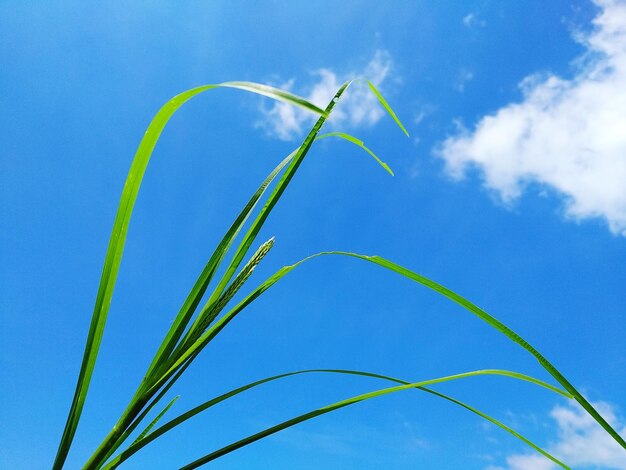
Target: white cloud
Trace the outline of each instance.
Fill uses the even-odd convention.
[[[619,470],[626,470],[626,451],[618,444],[578,405],[556,406],[551,412],[551,417],[556,421],[558,438],[546,449],[553,455],[574,468],[585,467]],[[559,468],[546,458],[538,454],[516,454],[508,457],[506,470],[551,470]],[[603,416],[622,436],[626,437],[626,424],[619,422],[612,407],[606,403],[598,402],[593,405]],[[505,470],[505,468],[491,466],[488,470]]]
[[[483,171],[485,185],[496,192],[504,202],[510,203],[520,196],[528,184],[534,182],[552,189],[565,198],[565,214],[572,219],[603,218],[613,233],[626,235],[626,0],[593,0],[601,8],[590,33],[575,35],[588,51],[574,63],[576,75],[568,80],[552,74],[537,74],[526,78],[520,84],[523,94],[523,102],[510,104],[481,119],[472,131],[461,129],[437,148],[434,153],[444,159],[448,173],[456,179],[462,178],[471,165]]]
[[[309,88],[309,92],[304,96],[319,107],[325,108],[343,82],[351,78],[362,77],[369,79],[378,87],[388,78],[392,65],[391,55],[385,50],[377,50],[370,62],[362,70],[340,76],[332,70],[324,68],[312,73],[316,80]],[[345,94],[329,119],[329,123],[355,126],[375,124],[385,113],[378,101],[368,88],[355,83]],[[282,102],[276,102],[270,108],[262,107],[263,117],[256,125],[262,128],[270,135],[283,140],[291,140],[302,135],[305,129],[316,120],[316,116],[304,110]],[[293,89],[295,81],[291,80],[282,84],[282,88]]]
[[[486,21],[482,20],[476,13],[470,13],[463,17],[462,21],[465,26],[469,28],[478,27],[485,27],[486,25]]]

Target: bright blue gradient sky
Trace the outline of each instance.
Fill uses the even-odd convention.
[[[111,226],[131,158],[153,114],[170,97],[193,86],[230,80],[248,80],[290,87],[296,94],[325,96],[331,84],[362,73],[375,80],[412,135],[408,140],[356,86],[330,129],[347,131],[364,140],[396,173],[392,179],[356,147],[331,139],[315,145],[258,239],[276,236],[276,246],[251,278],[248,289],[279,268],[320,250],[337,249],[384,256],[438,281],[469,298],[528,339],[610,416],[619,430],[626,429],[626,267],[626,131],[626,6],[624,1],[399,1],[388,3],[348,0],[308,2],[0,2],[0,324],[0,417],[0,468],[45,468],[51,465],[71,400]],[[261,180],[301,140],[310,120],[269,100],[232,90],[216,90],[189,101],[170,121],[155,151],[138,198],[98,363],[67,468],[78,468],[105,435],[129,399],[185,295],[225,230]],[[550,379],[530,356],[459,307],[407,280],[356,260],[327,257],[302,266],[261,297],[212,343],[171,393],[181,395],[170,417],[229,389],[266,376],[303,368],[350,368],[382,373],[412,381],[483,368],[504,368]],[[214,468],[356,469],[371,468],[503,469],[552,468],[509,435],[464,410],[417,392],[404,392],[345,409],[275,435],[215,462]],[[122,468],[175,468],[225,444],[300,413],[387,384],[359,378],[309,376],[267,385],[222,405],[144,449]],[[614,448],[566,402],[542,390],[503,378],[476,378],[437,387],[497,417],[580,468],[626,468],[626,452]]]

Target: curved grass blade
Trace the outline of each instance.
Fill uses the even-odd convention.
[[[510,433],[558,465],[569,470],[568,466],[546,451],[508,426],[480,411],[456,399],[430,389],[425,386],[476,375],[488,371],[474,371],[471,372],[412,383],[397,379],[381,376],[377,377],[403,384],[362,394],[325,406],[283,422],[221,448],[194,461],[179,470],[189,470],[197,468],[220,457],[280,431],[300,423],[322,415],[363,401],[397,392],[415,388],[432,393],[436,396],[446,399],[465,408],[470,411],[477,414]]]
[[[554,377],[572,396],[604,429],[616,442],[626,449],[626,442],[570,382],[562,375],[560,371],[532,346],[525,340],[511,329],[501,322],[471,302],[447,288],[425,277],[407,269],[382,257],[364,255],[348,252],[334,251],[319,253],[305,259],[293,266],[295,267],[303,261],[322,255],[339,255],[352,257],[370,262],[392,271],[429,288],[455,302],[494,328],[530,353],[548,373]]]
[[[256,191],[231,226],[221,241],[194,285],[192,290],[186,299],[162,343],[149,368],[144,379],[145,383],[152,378],[152,374],[158,367],[170,354],[181,337],[215,273],[236,237],[270,184],[285,166],[293,159],[297,151],[293,151],[269,174]]]
[[[410,137],[408,132],[395,113],[381,94],[371,81],[367,80],[368,85],[370,89],[378,99],[379,101],[386,110],[394,120],[407,137]]]
[[[106,462],[113,454],[126,440],[144,419],[152,409],[165,395],[177,380],[185,371],[191,363],[191,360],[178,370],[178,371],[171,379],[159,392],[126,429],[115,441],[110,447],[106,454],[100,461],[101,463],[95,466],[95,468],[101,468],[102,462]],[[85,465],[84,469],[89,467]]]
[[[190,349],[191,351],[201,349],[242,310],[270,287],[295,268],[306,261],[320,256],[331,255],[339,255],[352,257],[368,261],[397,273],[429,288],[455,302],[506,336],[534,356],[543,368],[563,386],[572,396],[622,447],[626,448],[626,442],[570,382],[550,362],[525,340],[511,329],[495,318],[471,302],[440,284],[381,257],[377,256],[370,256],[347,252],[335,251],[331,252],[323,252],[307,257],[292,265],[283,267],[261,284],[257,288],[217,322],[213,327],[206,331]],[[174,364],[168,373],[173,374],[179,364]]]
[[[220,282],[209,299],[205,308],[209,308],[218,300],[233,274],[260,230],[264,222],[286,188],[312,144],[317,134],[335,105],[337,100],[347,88],[351,82],[346,82],[338,91],[305,139],[302,145],[297,149],[296,153],[278,183],[237,249],[235,255]],[[125,433],[125,429],[133,420],[135,414],[140,413],[141,409],[159,389],[165,383],[175,374],[175,370],[162,375],[159,368],[159,373],[152,373],[155,378],[146,384],[142,384],[116,424],[86,464],[85,469],[97,468],[98,462],[102,462],[103,457],[110,455],[111,446],[116,444]],[[220,86],[242,88],[241,82],[229,82]],[[177,369],[186,360],[195,355],[193,350],[181,361],[177,361]],[[199,320],[198,316],[188,331],[192,334],[198,326]],[[139,159],[136,155],[127,180],[127,185],[133,174],[133,168]],[[59,470],[67,454],[65,449],[62,461],[59,457],[55,462],[60,460]],[[268,89],[260,85],[253,84],[256,91],[260,86],[265,93]],[[144,157],[143,172],[150,155]],[[169,360],[161,361],[166,368],[171,361],[167,358]],[[154,119],[152,125],[156,122],[161,110]],[[125,197],[123,193],[120,211]],[[196,94],[208,87],[202,87],[201,91],[196,92]],[[103,333],[100,332],[98,343]],[[75,431],[75,426],[69,441]],[[95,363],[95,354],[92,359]],[[140,144],[139,155],[142,147]],[[251,87],[251,83],[245,86]],[[58,470],[54,466],[52,470]],[[280,98],[285,99],[281,94]],[[135,189],[139,189],[138,184]],[[132,203],[136,196],[136,191]]]
[[[220,86],[234,88],[251,92],[262,95],[291,104],[299,106],[316,114],[327,116],[327,112],[318,107],[309,101],[303,98],[281,89],[257,83],[240,81],[231,81],[220,84]]]
[[[114,469],[147,444],[179,425],[211,407],[234,396],[265,383],[292,376],[313,373],[330,373],[362,376],[385,380],[403,384],[409,384],[409,382],[383,375],[360,371],[336,369],[312,369],[286,373],[259,380],[235,389],[201,404],[175,418],[157,429],[140,442],[135,442],[104,466],[104,470]],[[431,383],[436,383],[483,375],[501,375],[529,382],[561,395],[567,398],[572,398],[568,393],[548,383],[526,375],[506,370],[491,369],[474,371],[436,379]],[[535,445],[493,418],[455,399],[422,387],[416,387],[421,390],[429,392],[458,404],[499,426],[506,430],[541,452]]]
[[[235,88],[256,93],[300,106],[323,115],[325,112],[303,99],[287,92],[263,85],[245,82],[226,82],[221,84],[201,86],[184,92],[171,99],[155,115],[142,139],[134,158],[124,187],[106,255],[102,274],[74,396],[52,470],[60,470],[65,461],[78,424],[95,364],[121,260],[130,219],[139,188],[151,155],[160,135],[169,119],[186,101],[203,92],[219,87]]]
[[[329,137],[338,137],[346,140],[358,146],[364,150],[368,153],[392,176],[394,176],[393,172],[388,165],[384,162],[372,151],[364,145],[364,142],[351,135],[341,132],[333,132],[317,136],[317,140]]]
[[[207,309],[218,300],[248,251],[250,246],[254,241],[265,221],[291,181],[329,115],[330,115],[336,103],[352,82],[350,81],[342,85],[324,110],[325,114],[319,117],[319,118],[297,151],[295,156],[276,185],[266,202],[242,240],[235,253],[231,262],[223,276],[207,302]],[[197,318],[189,331],[193,331],[198,327],[199,321]]]
[[[139,435],[132,444],[135,444],[144,439],[165,414],[174,404],[180,397],[180,395],[174,397],[158,415],[149,424]]]

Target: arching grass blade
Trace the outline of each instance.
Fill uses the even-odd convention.
[[[129,222],[138,192],[151,155],[160,135],[169,119],[186,101],[199,94],[212,89],[222,87],[235,88],[260,94],[300,106],[323,115],[324,112],[304,99],[283,91],[263,85],[245,82],[228,82],[220,84],[201,86],[179,94],[166,103],[156,114],[143,137],[132,163],[122,194],[105,259],[102,274],[74,396],[52,470],[60,470],[66,458],[78,424],[95,364],[124,248]]]
[[[328,105],[325,110],[325,114],[319,117],[317,121],[297,151],[295,156],[276,185],[266,202],[242,240],[236,251],[231,262],[223,276],[207,302],[207,309],[212,304],[216,302],[223,292],[248,251],[272,210],[283,194],[299,167],[329,115],[330,115],[337,101],[352,82],[347,82],[342,85]],[[199,321],[197,318],[191,328],[192,331],[197,328]]]
[[[333,132],[317,136],[317,140],[329,137],[338,137],[348,141],[358,146],[364,150],[369,154],[390,174],[393,176],[395,175],[388,165],[384,162],[372,151],[364,145],[364,142],[351,135],[341,132]]]
[[[370,262],[390,270],[429,288],[455,302],[494,328],[530,353],[550,375],[554,377],[573,397],[605,430],[619,444],[626,449],[626,442],[570,382],[562,375],[560,371],[532,346],[525,340],[511,329],[495,318],[468,300],[440,284],[386,259],[378,256],[370,256],[347,252],[333,251],[335,252],[323,252],[312,256],[307,259],[322,255],[337,255],[353,257]]]
[[[202,412],[219,403],[260,385],[273,381],[292,376],[314,373],[330,373],[362,376],[385,380],[403,384],[409,384],[409,382],[383,375],[362,371],[335,369],[313,369],[286,373],[259,380],[235,389],[208,401],[180,415],[157,429],[140,442],[135,442],[104,466],[104,470],[114,469],[147,444]],[[561,395],[567,398],[572,398],[568,393],[545,382],[523,374],[505,370],[490,369],[488,370],[480,370],[436,379],[431,383],[437,383],[484,375],[498,375],[510,377],[515,379],[529,382]],[[540,451],[533,443],[520,436],[516,432],[489,416],[455,399],[422,387],[417,388],[447,399],[475,413],[510,432],[534,448]]]
[[[363,401],[401,391],[412,389],[418,389],[429,392],[437,396],[448,400],[484,418],[508,432],[563,468],[569,469],[568,466],[546,451],[508,426],[483,412],[449,396],[425,387],[434,384],[469,377],[473,375],[481,375],[490,373],[495,371],[475,371],[471,372],[411,383],[402,380],[381,376],[377,376],[403,385],[396,386],[365,393],[325,406],[283,422],[221,448],[184,466],[179,470],[189,470],[197,468],[207,463],[252,443],[295,425],[322,415]]]

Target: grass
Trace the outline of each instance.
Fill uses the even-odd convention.
[[[300,146],[279,163],[255,191],[224,236],[203,269],[170,327],[137,389],[120,417],[85,464],[83,469],[114,469],[137,452],[174,428],[214,405],[265,383],[303,374],[346,374],[368,376],[394,385],[343,400],[290,419],[214,451],[186,465],[185,469],[195,468],[286,428],[338,409],[381,396],[407,390],[415,390],[431,394],[470,411],[500,427],[563,468],[567,465],[506,425],[471,406],[429,387],[438,383],[486,375],[498,375],[531,383],[548,391],[576,401],[626,450],[626,443],[572,384],[537,350],[508,327],[469,301],[438,283],[381,257],[345,252],[321,252],[282,268],[255,288],[236,305],[230,306],[232,298],[242,288],[256,267],[273,247],[273,239],[263,242],[252,255],[247,257],[264,223],[290,183],[310,148],[319,139],[333,137],[342,138],[360,147],[371,156],[391,175],[393,171],[356,137],[341,132],[319,133],[337,104],[352,82],[344,83],[324,110],[288,92],[264,85],[246,82],[227,82],[221,84],[198,87],[179,94],[166,103],[153,118],[137,150],[125,183],[108,247],[74,396],[53,466],[54,470],[63,469],[77,430],[98,354],[121,261],[130,219],[144,173],[156,144],[170,117],[186,102],[200,93],[219,88],[233,88],[258,94],[299,106],[317,115],[318,119]],[[463,309],[489,325],[531,354],[560,386],[556,386],[528,376],[507,370],[480,370],[415,382],[407,381],[368,372],[348,370],[309,370],[289,372],[253,382],[214,398],[160,425],[160,421],[178,398],[162,403],[171,388],[211,340],[243,310],[278,281],[303,263],[328,255],[349,257],[372,263],[424,286],[460,305]],[[389,105],[371,82],[365,82],[403,132],[409,134]],[[150,423],[145,422],[148,415],[157,405],[161,410]],[[213,282],[217,269],[223,265],[225,270],[221,278]],[[229,262],[226,256],[239,238]],[[264,204],[256,210],[263,198]]]

